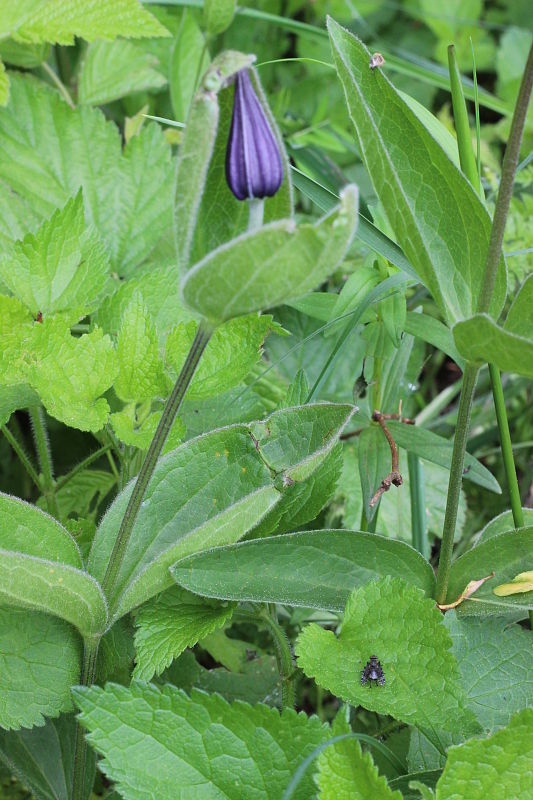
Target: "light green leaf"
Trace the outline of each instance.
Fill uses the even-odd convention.
[[[133,640],[134,629],[131,618],[124,617],[107,630],[100,643],[98,654],[96,678],[95,682],[102,684],[108,681],[118,682],[126,685],[130,683],[135,656],[135,650]]]
[[[282,330],[273,321],[271,316],[252,315],[231,320],[216,329],[210,340],[197,370],[191,382],[187,395],[189,400],[204,399],[221,393],[240,384],[260,358],[263,351],[263,344],[270,331],[278,332]],[[167,340],[165,355],[173,370],[172,378],[176,378],[184,363],[193,341],[197,326],[195,322],[180,324],[171,332]]]
[[[133,406],[129,406],[122,411],[111,414],[109,420],[117,437],[125,444],[145,450],[149,447],[161,418],[162,412],[158,411],[151,413],[140,421]],[[174,422],[165,442],[163,454],[175,449],[185,438],[186,429],[181,417],[177,417]]]
[[[72,708],[71,687],[78,681],[81,655],[81,641],[73,628],[61,619],[33,611],[4,607],[0,607],[0,726],[9,729],[44,725],[44,716],[55,717],[61,712]]]
[[[119,36],[128,37],[149,37],[168,36],[168,31],[136,0],[113,0],[113,4],[103,4],[94,0],[46,0],[36,4],[26,16],[26,21],[20,20],[16,30],[18,38],[23,41],[36,42],[45,41],[66,45],[73,45],[75,36],[91,41],[98,39],[111,40]]]
[[[363,160],[378,190],[390,223],[403,250],[424,283],[430,290],[444,317],[451,323],[471,316],[475,310],[483,279],[483,270],[492,223],[486,209],[472,187],[398,94],[381,70],[369,68],[370,52],[361,42],[330,19],[328,25],[335,63],[341,80]],[[502,258],[492,302],[491,313],[498,314],[503,306],[506,290],[505,264]]]
[[[515,525],[512,510],[508,510],[503,512],[488,522],[484,527],[476,536],[474,540],[474,545],[484,542],[493,537],[503,533],[515,530]],[[525,525],[529,527],[533,526],[533,509],[524,507],[522,511]]]
[[[106,252],[95,230],[85,224],[82,193],[78,192],[61,210],[57,210],[50,219],[42,224],[35,234],[27,234],[23,240],[15,243],[11,251],[0,259],[0,278],[13,294],[28,307],[35,317],[39,311],[44,315],[59,312],[70,312],[81,318],[96,308],[101,298],[110,288],[109,266]]]
[[[79,75],[78,92],[79,102],[84,105],[97,105],[111,102],[134,92],[157,89],[167,84],[167,78],[157,70],[159,62],[156,57],[138,48],[129,41],[120,40],[112,43],[97,41],[89,45],[83,59]]]
[[[231,24],[235,13],[236,4],[236,0],[205,0],[204,5],[204,25],[209,36],[214,36],[224,32]]]
[[[254,232],[245,234],[218,248],[189,270],[182,282],[182,293],[185,300],[191,307],[210,319],[220,322],[248,313],[281,304],[314,288],[333,271],[344,256],[352,240],[357,222],[358,193],[355,186],[347,186],[342,193],[340,206],[314,226],[304,225],[296,227],[293,221],[272,223]]]
[[[176,121],[186,122],[191,103],[196,87],[198,76],[202,76],[209,66],[210,58],[205,39],[191,10],[185,9],[182,14],[181,23],[174,44],[170,65],[170,94]]]
[[[5,425],[9,420],[13,412],[18,409],[39,405],[39,398],[31,388],[25,384],[19,384],[11,386],[4,386],[0,385],[0,425]]]
[[[173,584],[168,568],[180,558],[209,547],[233,543],[254,527],[279,500],[288,476],[294,475],[293,480],[299,480],[298,471],[312,462],[315,469],[333,447],[353,411],[352,407],[326,404],[276,412],[266,419],[264,425],[271,425],[271,440],[265,448],[255,435],[258,424],[234,426],[207,434],[189,441],[159,461],[147,491],[128,543],[110,602],[115,614],[121,615]],[[90,559],[90,572],[102,581],[107,567],[117,532],[133,487],[131,482],[114,502],[103,519],[95,537]],[[284,442],[283,429],[292,431],[291,448]],[[270,470],[266,462],[276,449],[278,457]]]
[[[453,610],[446,613],[444,620],[453,642],[452,651],[458,662],[463,684],[469,698],[469,704],[487,735],[509,723],[512,716],[526,706],[533,706],[533,634],[517,625],[508,625],[504,619],[459,619]]]
[[[23,359],[33,333],[34,320],[28,309],[16,298],[0,294],[0,375],[3,384],[18,384],[26,382],[27,378]]]
[[[476,314],[471,318],[454,326],[453,331],[456,346],[465,359],[479,363],[493,362],[499,369],[528,377],[533,377],[533,339],[518,335],[500,326],[486,314]]]
[[[140,293],[136,293],[124,314],[117,344],[118,373],[114,385],[117,396],[125,402],[140,402],[166,396],[167,389],[162,360],[159,355],[157,332]]]
[[[48,412],[57,419],[81,430],[94,431],[100,430],[107,421],[109,410],[108,402],[101,395],[112,385],[116,372],[116,355],[110,338],[97,329],[78,338],[71,336],[67,324],[60,319],[49,318],[33,327],[31,340],[32,350],[28,357],[27,373],[28,381],[39,394]]]
[[[152,795],[161,800],[184,800],[197,794],[199,785],[205,800],[219,799],[240,800],[245,796],[260,800],[278,800],[299,763],[329,736],[329,730],[315,717],[311,718],[288,709],[282,713],[262,705],[253,706],[243,703],[228,704],[222,697],[193,690],[190,700],[184,692],[168,685],[159,689],[151,685],[134,682],[129,689],[109,683],[104,691],[97,687],[74,689],[75,698],[81,710],[80,721],[90,732],[89,741],[105,757],[100,766],[107,777],[117,783],[121,793],[128,800],[137,800]],[[313,791],[311,779],[307,776],[294,796],[300,800],[308,800]],[[164,724],[157,723],[163,714]]]
[[[377,424],[372,424],[361,432],[358,443],[358,457],[359,471],[365,515],[368,521],[372,520],[378,507],[378,503],[370,504],[382,482],[391,471],[391,449],[383,432]],[[392,486],[391,491],[401,491],[401,487]]]
[[[0,106],[6,105],[9,99],[9,79],[6,72],[4,64],[0,58]]]
[[[188,647],[194,646],[198,641],[226,623],[233,614],[234,604],[209,602],[175,586],[140,607],[135,616],[136,626],[135,640],[136,658],[135,677],[144,680],[151,680],[154,674],[160,675],[163,670]]]
[[[465,707],[467,699],[461,684],[457,664],[450,650],[452,642],[442,622],[442,617],[432,600],[425,598],[422,591],[400,579],[387,577],[354,590],[349,598],[341,631],[339,636],[314,624],[305,627],[298,640],[296,648],[299,666],[320,685],[346,701],[427,729],[438,739],[438,730],[460,730],[466,733],[476,732],[478,727],[473,713]],[[377,654],[384,670],[386,685],[373,688],[361,685],[361,672],[371,654]]]
[[[522,800],[533,793],[533,773],[531,766],[533,755],[533,709],[525,709],[514,716],[508,726],[486,739],[473,739],[460,746],[450,748],[444,772],[438,782],[436,796],[437,800],[458,800],[463,797],[472,800]]]
[[[430,597],[434,589],[434,577],[432,568],[419,553],[404,543],[377,535],[354,531],[327,530],[323,531],[306,531],[254,540],[206,551],[183,559],[173,566],[171,571],[176,582],[188,590],[207,597],[230,600],[284,603],[290,605],[342,612],[353,589],[385,576],[400,576]]]
[[[35,44],[21,44],[10,38],[0,40],[0,56],[6,63],[27,69],[33,69],[41,64],[49,58],[51,48],[49,44],[45,43]]]
[[[533,528],[529,527],[501,534],[482,542],[457,559],[452,565],[450,572],[447,597],[447,602],[453,602],[464,590],[471,580],[479,580],[494,571],[495,577],[487,581],[476,591],[474,595],[460,604],[457,609],[458,616],[467,615],[503,614],[515,610],[528,610],[533,608],[533,592],[501,597],[494,594],[493,590],[498,585],[512,580],[518,573],[530,570],[533,563]]]

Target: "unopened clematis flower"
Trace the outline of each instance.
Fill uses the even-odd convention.
[[[248,70],[237,72],[235,83],[235,94],[232,120],[226,153],[226,179],[231,190],[238,200],[259,199],[274,195],[280,187],[283,180],[283,164],[279,146],[264,110],[255,92]]]

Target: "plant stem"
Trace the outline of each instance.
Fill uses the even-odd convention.
[[[514,460],[508,420],[506,411],[504,395],[501,382],[500,372],[494,364],[489,364],[489,370],[501,444],[501,450],[504,464],[515,528],[524,527],[524,521],[520,495]]]
[[[88,745],[82,727],[77,720],[76,727],[74,752],[73,775],[72,800],[84,800],[85,777]],[[80,682],[81,686],[90,686],[95,682],[97,660],[100,638],[84,639],[84,649]]]
[[[248,201],[249,209],[248,232],[251,232],[260,228],[263,224],[264,212],[264,198],[255,198]]]
[[[30,418],[38,460],[42,476],[41,482],[41,489],[46,501],[48,512],[55,517],[60,518],[59,509],[55,493],[56,489],[53,473],[52,459],[49,444],[44,414],[43,410],[39,405],[29,409]]]
[[[41,481],[37,473],[23,447],[18,440],[6,425],[2,425],[1,428],[2,432],[12,448],[25,468],[28,474],[41,493],[42,489]]]
[[[57,481],[55,487],[56,492],[62,488],[79,473],[88,467],[92,463],[97,460],[109,451],[111,447],[111,443],[103,446],[88,456],[76,465],[72,470]]]
[[[138,475],[116,539],[110,559],[102,584],[103,591],[108,597],[112,594],[112,590],[142,501],[169,432],[203,353],[212,333],[213,328],[203,320],[199,325],[189,352],[170,396],[167,401],[157,428]]]
[[[437,602],[442,604],[446,602],[449,573],[451,565],[453,545],[462,480],[465,454],[472,406],[478,374],[478,367],[468,363],[464,370],[452,456],[450,471],[447,500],[437,576],[436,595]]]
[[[40,65],[56,86],[64,99],[71,108],[75,110],[75,105],[70,94],[65,86],[59,77],[49,65],[45,61]]]
[[[266,622],[270,632],[276,652],[276,657],[281,680],[282,710],[286,708],[293,708],[295,703],[295,695],[294,680],[295,666],[289,640],[286,633],[277,620],[277,616],[274,609],[274,614],[267,606],[260,617]]]
[[[409,482],[411,506],[412,540],[413,547],[419,551],[424,558],[428,559],[429,551],[426,524],[425,492],[423,464],[415,454],[408,452],[408,459]]]

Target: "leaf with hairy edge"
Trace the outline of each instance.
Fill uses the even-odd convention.
[[[332,272],[343,258],[351,242],[357,226],[358,193],[355,186],[349,185],[341,192],[341,205],[313,226],[307,225],[296,226],[293,221],[275,222],[256,231],[244,234],[215,250],[189,270],[182,282],[182,296],[189,306],[213,321],[222,322],[234,317],[282,304],[313,289]]]
[[[435,582],[432,568],[421,555],[407,544],[377,535],[354,531],[326,530],[291,533],[212,549],[183,559],[173,566],[171,571],[175,581],[185,588],[200,595],[219,599],[261,602],[276,602],[291,605],[342,612],[353,589],[388,575],[402,577],[431,597]]]
[[[160,88],[167,84],[167,78],[157,70],[159,62],[156,57],[142,51],[131,42],[121,40],[111,43],[97,41],[88,46],[79,71],[78,98],[81,105],[98,105],[111,102],[131,93]]]
[[[166,396],[167,389],[162,360],[159,355],[157,332],[140,293],[136,293],[124,314],[117,344],[118,373],[114,385],[117,396],[125,402],[140,402]]]
[[[0,425],[6,425],[12,414],[15,410],[39,405],[39,399],[35,392],[27,384],[17,384],[10,386],[0,386]]]
[[[288,709],[282,713],[262,705],[251,706],[240,701],[229,705],[222,697],[192,690],[190,699],[184,692],[169,685],[160,688],[135,681],[129,689],[109,683],[104,690],[97,687],[74,689],[74,697],[81,710],[80,721],[90,732],[87,740],[105,757],[99,764],[105,775],[117,783],[122,795],[130,800],[155,796],[160,800],[180,800],[197,795],[199,786],[204,798],[240,800],[244,797],[260,800],[279,800],[297,766],[320,744],[329,737],[329,729],[316,718]],[[307,800],[313,793],[312,779],[306,775],[294,796],[295,800]]]
[[[95,309],[103,295],[111,289],[108,258],[102,243],[94,229],[85,224],[82,193],[78,192],[61,210],[57,210],[50,219],[42,224],[35,234],[27,234],[23,240],[15,243],[10,251],[0,259],[0,278],[14,295],[36,316],[39,310],[43,315],[60,312],[69,312],[70,318],[74,312],[76,321]]]
[[[474,595],[460,604],[457,609],[458,616],[467,615],[505,614],[514,610],[526,610],[533,609],[533,592],[527,592],[510,596],[497,596],[493,591],[496,586],[511,581],[518,573],[530,570],[533,563],[533,527],[528,527],[495,536],[480,543],[453,562],[450,572],[446,602],[452,602],[460,595],[471,580],[479,580],[494,571],[495,577],[487,581],[476,591]]]
[[[529,336],[519,335],[499,325],[486,314],[476,314],[471,318],[454,326],[453,333],[457,348],[464,358],[477,363],[493,363],[501,370],[533,378],[533,339]]]
[[[398,578],[387,577],[355,589],[348,599],[343,625],[339,636],[314,624],[307,625],[298,638],[296,649],[299,666],[320,685],[346,701],[426,729],[437,739],[439,730],[459,730],[469,735],[479,730],[474,714],[467,707],[467,697],[462,687],[457,664],[450,650],[452,642],[433,601],[424,597],[423,591]],[[372,653],[377,655],[383,668],[387,684],[373,688],[361,685],[361,672]]]
[[[234,543],[251,530],[280,499],[285,481],[304,479],[312,463],[315,469],[332,449],[353,412],[353,407],[330,404],[319,404],[273,413],[263,424],[272,426],[272,440],[264,450],[254,433],[260,423],[232,426],[192,439],[160,460],[149,485],[130,538],[110,601],[115,615],[121,615],[173,584],[168,568],[180,558],[209,547]],[[133,481],[116,499],[103,519],[95,537],[89,563],[90,572],[101,581],[104,576],[116,536],[133,486]],[[292,445],[283,455],[281,433],[283,429],[292,430]],[[277,458],[270,469],[265,460],[277,449]]]
[[[489,242],[491,220],[484,205],[469,183],[403,100],[381,70],[369,68],[370,51],[348,31],[329,18],[328,26],[335,64],[340,78],[364,163],[375,185],[399,244],[436,301],[444,317],[451,323],[470,317],[475,311],[484,276],[483,269]],[[502,257],[493,296],[491,311],[495,316],[501,311],[506,295],[505,263]]]
[[[44,716],[57,716],[61,711],[72,709],[71,688],[79,679],[81,652],[81,641],[72,627],[62,620],[48,615],[25,609],[8,608],[4,606],[0,608],[0,726],[9,729],[27,728],[36,725],[44,725]]]
[[[223,626],[232,616],[236,604],[209,602],[193,594],[175,586],[140,607],[135,616],[136,628],[135,636],[136,662],[134,678],[150,681],[154,674],[160,675],[186,648],[191,647],[214,630]]]
[[[531,767],[533,759],[533,709],[525,709],[513,717],[509,725],[486,739],[474,739],[459,746],[450,748],[448,752],[448,757],[443,773],[437,784],[436,800],[457,800],[464,798],[471,800],[522,800],[533,795],[533,771]]]
[[[478,534],[474,538],[473,542],[474,546],[501,534],[516,530],[512,510],[507,510],[490,520]],[[533,526],[533,508],[522,507],[522,512],[525,524],[528,528]]]

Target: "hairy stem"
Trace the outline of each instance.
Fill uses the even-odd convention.
[[[88,745],[82,728],[79,722],[76,722],[73,771],[72,800],[84,800],[84,792]],[[100,638],[84,639],[84,649],[80,682],[81,686],[90,686],[95,682],[97,660]]]
[[[30,418],[37,455],[42,477],[41,484],[41,489],[46,501],[48,512],[55,517],[60,518],[59,509],[55,492],[56,488],[55,482],[53,476],[53,468],[44,413],[42,408],[38,406],[29,409]]]
[[[489,364],[489,370],[501,444],[501,449],[510,498],[515,528],[524,527],[524,520],[514,458],[502,384],[499,369],[493,364]]]
[[[42,491],[41,481],[36,471],[22,445],[6,425],[2,425],[1,428],[2,432],[23,465],[31,479],[40,492]]]
[[[276,653],[276,657],[281,680],[282,709],[289,708],[293,708],[295,703],[295,691],[294,682],[295,666],[290,643],[286,633],[278,621],[276,613],[268,608],[261,614],[269,629]]]
[[[41,65],[42,68],[50,78],[58,89],[63,98],[72,109],[75,109],[75,105],[70,94],[65,86],[59,77],[51,67],[45,61]]]

